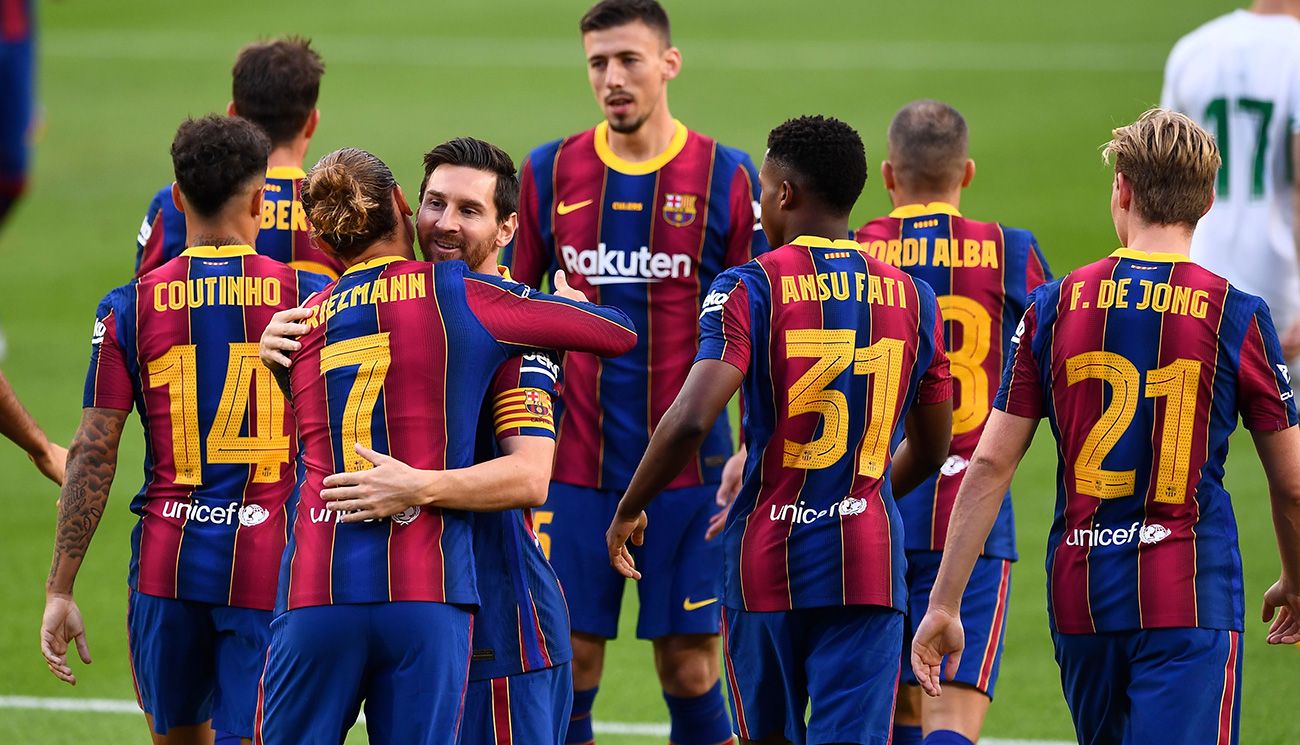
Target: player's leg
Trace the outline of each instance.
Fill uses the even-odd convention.
[[[863,745],[887,745],[891,741],[894,705],[899,677],[900,661],[898,651],[902,644],[904,615],[896,610],[874,606],[848,606],[811,609],[804,611],[808,618],[800,659],[807,679],[808,696],[811,703],[807,734],[808,743],[853,743]]]
[[[733,727],[742,744],[777,745],[787,742],[804,743],[806,732],[804,714],[808,704],[808,688],[799,640],[803,635],[803,612],[748,612],[724,607],[722,612],[723,660],[728,688],[732,699]]]
[[[1124,742],[1133,744],[1155,742],[1201,745],[1237,744],[1238,740],[1242,665],[1241,633],[1234,631],[1192,628],[1146,630],[1134,633],[1128,649],[1133,671],[1128,691],[1132,714]]]
[[[431,602],[398,602],[366,605],[372,659],[367,670],[368,682],[365,705],[369,740],[372,745],[453,745],[457,739],[468,680],[471,645],[472,613],[468,610],[452,604]]]
[[[248,743],[252,741],[256,713],[258,685],[266,660],[266,654],[270,641],[271,612],[246,608],[216,607],[211,610],[215,634],[216,685],[212,710],[212,728],[219,733],[214,745],[223,745],[222,740]]]
[[[207,605],[131,592],[128,601],[128,647],[139,703],[146,716],[154,743],[182,745],[213,742],[209,723],[215,678],[214,661],[215,632],[212,628]]]
[[[1061,674],[1063,692],[1069,709],[1080,745],[1113,745],[1124,742],[1124,735],[1129,726],[1130,706],[1126,693],[1131,679],[1126,650],[1127,633],[1107,634],[1067,634],[1053,633],[1055,655]]]
[[[366,626],[369,620],[366,605],[335,605],[300,608],[281,613],[271,623],[271,640],[259,689],[254,741],[258,745],[341,744],[360,711],[371,637],[381,633],[391,633],[389,629],[373,631]]]
[[[602,675],[606,640],[616,637],[625,579],[609,566],[604,535],[619,499],[618,492],[592,489],[552,482],[546,504],[532,513],[543,548],[563,587],[571,621],[573,703],[567,743],[577,745],[593,742],[591,713]]]
[[[640,604],[637,636],[653,641],[656,669],[670,714],[671,728],[670,740],[676,745],[714,745],[733,740],[720,683],[719,648],[722,541],[704,541],[710,516],[717,510],[714,500],[716,484],[664,491],[647,510],[648,522],[656,527],[646,532],[646,542],[635,555],[644,578],[638,584]]]

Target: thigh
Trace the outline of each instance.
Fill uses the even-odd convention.
[[[572,703],[571,671],[566,663],[561,665],[499,678],[471,681],[466,696],[465,712],[457,745],[564,745]]]
[[[152,718],[154,732],[165,734],[173,727],[196,725],[210,720],[215,683],[214,666],[214,633],[210,617],[210,605],[131,592],[128,603],[128,643],[133,675],[141,708]]]
[[[472,615],[467,609],[450,604],[430,602],[401,602],[369,605],[371,658],[367,674],[365,711],[371,744],[380,745],[454,745],[460,726],[460,718],[468,680]]]
[[[1238,740],[1242,664],[1241,633],[1234,631],[1192,628],[1160,629],[1135,632],[1130,648],[1133,671],[1128,690],[1132,714],[1126,743],[1166,742],[1193,745],[1235,745]]]
[[[1112,745],[1123,742],[1130,714],[1127,692],[1130,674],[1125,645],[1127,634],[1066,634],[1054,633],[1053,638],[1057,663],[1060,669],[1063,691],[1080,745]]]
[[[635,555],[644,578],[637,584],[640,603],[637,636],[644,639],[653,639],[671,635],[718,634],[720,629],[722,560],[722,540],[704,540],[710,517],[718,510],[714,500],[718,488],[716,484],[668,490],[660,494],[647,510],[648,523],[645,542]]]
[[[271,637],[260,687],[255,729],[257,745],[340,745],[357,718],[364,693],[363,685],[368,661],[368,638],[373,631],[368,627],[367,605],[340,605],[295,608],[278,616],[271,623]]]
[[[806,621],[802,642],[802,655],[811,707],[807,728],[807,745],[827,743],[859,743],[865,745],[886,745],[890,742],[900,663],[897,651],[902,643],[904,619],[902,614],[893,609],[874,606],[848,606],[804,610]]]
[[[744,740],[760,740],[781,734],[790,742],[801,745],[805,742],[804,714],[808,705],[807,682],[804,676],[804,660],[800,657],[795,641],[800,632],[799,621],[794,612],[748,612],[724,607],[722,611],[725,673],[732,702],[734,731]]]
[[[217,607],[211,611],[215,633],[215,648],[216,687],[213,703],[212,720],[214,730],[235,734],[242,738],[252,738],[257,704],[258,684],[265,665],[270,636],[271,612],[249,608]]]
[[[618,492],[593,489],[552,482],[546,504],[533,511],[534,522],[545,552],[561,583],[569,609],[572,630],[605,638],[616,638],[625,579],[610,566],[605,540],[605,533],[612,519],[619,497]]]

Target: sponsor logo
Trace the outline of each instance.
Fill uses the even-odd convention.
[[[417,505],[408,508],[396,514],[391,517],[392,521],[399,525],[405,526],[410,524],[417,519],[421,512],[421,507]]]
[[[102,320],[97,319],[94,325],[91,342],[92,346],[96,346],[101,344],[106,333],[106,326]]]
[[[1127,545],[1137,539],[1141,544],[1152,545],[1161,542],[1171,534],[1170,530],[1159,524],[1144,525],[1135,521],[1128,528],[1077,528],[1066,537],[1066,545],[1076,547],[1113,546]]]
[[[147,217],[143,220],[137,238],[138,244],[143,247],[147,242],[151,236],[152,232],[152,224]]]
[[[730,292],[711,291],[705,299],[700,316],[701,319],[707,314],[711,312],[721,311],[729,299]]]
[[[771,505],[769,519],[774,522],[788,522],[805,525],[813,523],[822,518],[841,516],[846,517],[861,514],[866,510],[868,502],[865,498],[857,498],[849,496],[827,508],[818,510],[809,506],[802,500],[795,504],[788,504],[781,506]]]
[[[240,524],[245,527],[254,527],[263,523],[269,518],[270,514],[264,507],[254,504],[242,506],[238,512],[238,519]]]
[[[707,606],[717,602],[718,598],[714,597],[699,601],[692,601],[689,596],[684,599],[683,608],[686,611],[693,611]]]
[[[846,516],[860,514],[866,511],[867,501],[865,498],[855,498],[850,496],[841,501],[838,508],[839,514]]]
[[[1014,345],[1018,345],[1026,329],[1024,317],[1022,317],[1018,324],[1016,329],[1011,339],[1011,343]]]
[[[754,216],[753,232],[758,232],[762,230],[761,219],[761,206],[759,200],[752,200],[751,203]]]
[[[969,461],[964,457],[957,455],[951,455],[940,468],[941,474],[945,476],[955,476],[965,470],[969,466]]]
[[[616,211],[626,211],[639,212],[643,210],[644,206],[642,202],[628,201],[616,201],[611,203],[611,208]]]
[[[667,193],[665,197],[662,213],[664,220],[675,227],[685,227],[690,225],[695,221],[697,214],[696,204],[699,195]]]
[[[572,246],[562,246],[560,251],[566,273],[584,276],[589,285],[658,283],[666,279],[674,279],[692,276],[692,260],[689,255],[652,252],[645,246],[634,252],[608,248],[608,244],[601,242],[596,249],[579,250]]]
[[[560,371],[560,367],[548,354],[536,353],[522,355],[521,373],[536,373],[544,375],[553,381],[557,381]]]
[[[592,204],[594,200],[588,199],[586,200],[570,204],[567,204],[562,200],[557,204],[556,209],[557,214],[563,216],[579,210]]]
[[[1290,380],[1289,369],[1287,365],[1278,363],[1276,366],[1281,374],[1283,378],[1286,383],[1290,384]]]
[[[169,500],[163,504],[162,513],[163,517],[189,522],[217,525],[234,525],[236,521],[243,525],[250,527],[260,524],[269,517],[269,513],[262,507],[255,505],[241,506],[239,502],[233,501],[224,506],[213,506],[208,504]],[[254,509],[261,512],[260,518],[253,522],[245,522],[245,510],[252,519]]]

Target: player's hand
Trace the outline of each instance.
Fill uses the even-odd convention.
[[[1262,615],[1263,622],[1272,622],[1268,633],[1267,642],[1271,644],[1293,644],[1300,643],[1300,592],[1285,585],[1281,579],[1265,592]]]
[[[554,276],[554,290],[553,294],[562,298],[578,302],[587,302],[588,298],[580,291],[571,287],[567,281],[566,273],[562,270],[558,270]]]
[[[959,616],[931,607],[926,613],[914,636],[911,652],[911,663],[916,677],[925,693],[935,698],[941,694],[940,667],[946,655],[948,661],[943,666],[943,675],[949,680],[953,679],[958,669],[964,644],[964,633]]]
[[[53,443],[47,443],[44,451],[37,454],[28,454],[29,458],[43,474],[57,485],[62,486],[66,472],[67,450],[61,446]]]
[[[290,365],[290,355],[302,346],[296,339],[308,332],[308,327],[300,322],[310,317],[313,310],[306,308],[296,307],[277,312],[273,315],[260,340],[259,355],[264,365],[271,369],[280,368],[288,369]]]
[[[742,484],[744,464],[747,458],[747,447],[743,443],[738,451],[729,458],[724,466],[720,484],[715,497],[716,504],[720,507],[729,507],[737,496]]]
[[[53,594],[48,596],[41,627],[41,648],[48,668],[57,678],[75,686],[76,678],[67,660],[69,642],[73,640],[82,663],[91,664],[91,659],[86,638],[84,623],[79,609],[71,595]]]
[[[1287,360],[1293,360],[1300,356],[1300,318],[1291,322],[1281,335],[1280,340],[1284,358]]]
[[[706,541],[711,540],[720,534],[725,528],[732,504],[728,504],[711,516],[706,530],[705,537]]]
[[[379,453],[356,443],[355,452],[375,466],[371,469],[355,472],[333,474],[324,479],[321,497],[326,503],[326,509],[343,512],[339,522],[352,523],[389,517],[414,506],[424,504],[420,489],[425,485],[426,474],[390,456]]]
[[[635,569],[635,563],[627,545],[629,539],[634,546],[641,546],[644,541],[644,533],[647,522],[647,515],[642,511],[633,519],[621,518],[617,512],[606,533],[611,566],[623,576],[637,580],[641,579],[641,573]]]

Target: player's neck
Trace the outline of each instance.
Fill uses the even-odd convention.
[[[655,111],[636,131],[629,133],[620,133],[608,127],[608,143],[613,153],[623,160],[630,162],[642,162],[654,158],[667,150],[676,132],[676,123],[668,109],[665,100]]]
[[[1294,17],[1300,18],[1300,3],[1290,0],[1256,0],[1252,4],[1249,10],[1253,13],[1263,15],[1290,15]]]
[[[410,246],[403,246],[401,241],[394,238],[380,239],[350,261],[345,259],[345,264],[350,267],[378,258],[395,256],[404,259],[411,257]]]
[[[782,243],[787,244],[801,236],[811,236],[834,240],[846,239],[851,233],[848,226],[847,216],[810,215],[805,217],[790,217],[785,227]]]
[[[950,192],[938,193],[911,192],[898,189],[890,192],[893,208],[898,208],[911,205],[925,205],[937,202],[949,204],[956,209],[960,209],[961,188],[958,188]]]
[[[291,168],[302,169],[303,165],[310,142],[310,138],[298,137],[291,141],[274,147],[268,157],[268,169],[275,168]]]
[[[219,216],[212,218],[199,218],[187,213],[186,218],[186,247],[201,246],[249,245],[255,244],[257,223],[252,223],[253,233],[249,234],[249,221],[246,216],[230,219]]]
[[[1148,253],[1166,253],[1190,256],[1192,239],[1192,231],[1181,225],[1140,224],[1142,225],[1130,225],[1128,233],[1127,248]]]

